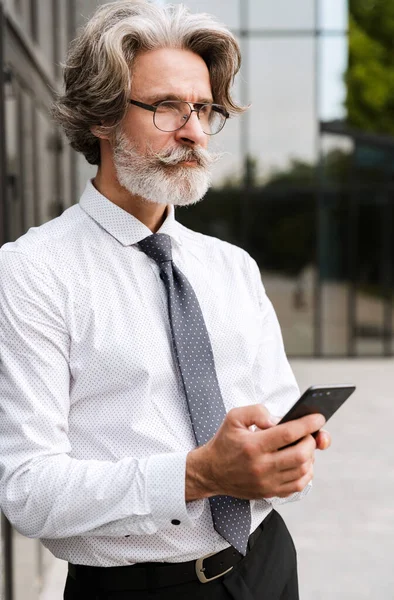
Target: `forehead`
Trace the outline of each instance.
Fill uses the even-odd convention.
[[[177,96],[181,99],[207,99],[212,97],[209,72],[206,64],[200,56],[188,50],[166,48],[141,53],[136,56],[132,74],[132,92],[134,97],[147,99],[164,94]]]

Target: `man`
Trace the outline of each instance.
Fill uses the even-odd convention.
[[[325,419],[319,414],[274,427],[277,420],[298,399],[299,391],[285,356],[279,325],[261,282],[257,264],[246,252],[232,245],[187,229],[175,221],[174,207],[200,201],[209,187],[209,167],[216,157],[207,150],[210,136],[219,133],[229,115],[243,111],[231,98],[230,87],[240,63],[239,46],[230,32],[208,15],[193,15],[181,6],[163,8],[148,3],[128,1],[111,3],[99,9],[71,47],[65,72],[65,92],[53,111],[75,147],[99,168],[94,179],[89,181],[80,201],[57,218],[3,246],[0,255],[0,288],[1,508],[12,523],[23,535],[39,538],[54,555],[70,563],[64,599],[216,598],[287,600],[298,598],[296,558],[291,538],[274,505],[303,496],[310,489],[315,449],[329,447],[329,434],[310,435],[321,428]]]

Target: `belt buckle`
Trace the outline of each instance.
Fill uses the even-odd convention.
[[[196,574],[198,578],[201,583],[207,583],[216,579],[222,576],[232,570],[233,566],[226,570],[212,577],[207,578],[204,573],[205,569],[203,566],[203,561],[207,558],[216,554],[218,552],[213,552],[202,557],[196,560],[195,565]]]

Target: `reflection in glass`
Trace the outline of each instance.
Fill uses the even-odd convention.
[[[351,292],[349,278],[349,265],[352,239],[349,233],[349,204],[350,200],[349,189],[349,174],[351,159],[353,151],[353,142],[346,137],[324,134],[321,139],[321,162],[318,182],[319,216],[318,259],[320,280],[321,322],[321,350],[323,355],[346,355],[348,351],[349,338],[350,334],[349,327],[349,296]]]
[[[228,27],[232,29],[239,29],[239,2],[243,2],[246,0],[226,0],[226,3],[221,0],[184,0],[182,3],[190,9],[194,13],[208,13],[214,16]],[[173,3],[169,1],[168,3]]]
[[[346,94],[345,73],[347,68],[348,58],[348,41],[346,36],[325,37],[321,36],[318,42],[319,69],[318,73],[319,81],[319,113],[320,119],[324,121],[343,120],[346,118],[346,110],[345,106],[346,98]]]
[[[265,239],[265,246],[272,244],[271,253],[276,251],[276,268],[270,269],[261,256],[259,262],[263,282],[268,296],[273,304],[281,327],[285,348],[288,355],[293,356],[309,356],[313,354],[314,344],[314,331],[313,326],[315,311],[315,302],[314,298],[316,270],[314,262],[313,247],[315,243],[313,224],[315,217],[314,204],[305,201],[305,208],[299,202],[291,208],[287,204],[278,207],[278,215],[272,233],[281,233],[285,234],[274,243],[272,236],[265,225],[269,211],[275,201],[272,197],[272,204],[261,202],[260,210],[253,209],[253,217],[261,228],[261,234]],[[292,265],[283,265],[281,259],[282,254],[278,248],[279,242],[288,239],[283,250],[287,254],[293,251],[298,257],[298,261],[294,260]],[[308,231],[298,231],[298,224],[303,221],[308,224]],[[302,253],[307,254],[307,261],[303,260]],[[287,195],[291,194],[293,190],[288,190]],[[296,195],[299,190],[294,191]]]
[[[248,25],[250,29],[254,29],[298,30],[311,30],[314,28],[315,16],[314,8],[315,0],[275,0],[275,3],[271,0],[240,0],[248,6],[249,18]]]
[[[314,58],[314,38],[250,39],[249,87],[252,106],[250,113],[248,134],[250,155],[252,163],[252,182],[256,189],[249,196],[249,218],[247,222],[246,246],[257,260],[262,272],[263,281],[277,313],[282,329],[286,350],[289,354],[306,356],[313,353],[314,322],[315,248],[315,186],[316,142]]]
[[[269,181],[271,176],[277,171],[290,169],[295,160],[310,164],[316,161],[315,79],[314,64],[314,39],[251,39],[249,43],[250,60],[248,80],[251,100],[249,137],[250,153],[258,161],[257,176],[260,181]]]
[[[318,0],[318,27],[323,30],[346,31],[348,27],[348,0]]]
[[[385,228],[386,205],[382,191],[367,187],[357,190],[358,202],[357,222],[353,225],[357,226],[357,260],[355,266],[356,313],[355,324],[355,336],[356,354],[363,355],[379,355],[383,354],[384,328],[384,283],[382,279],[382,267],[384,263]]]

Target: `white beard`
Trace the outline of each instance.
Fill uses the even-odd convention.
[[[134,146],[123,133],[116,134],[113,156],[114,163],[119,183],[129,192],[150,202],[161,204],[171,204],[177,206],[184,206],[194,204],[203,198],[211,184],[211,175],[210,166],[222,157],[222,153],[212,153],[200,147],[192,148],[181,146],[158,153],[149,150],[143,155],[137,152]],[[188,167],[177,163],[196,159],[198,165]]]

